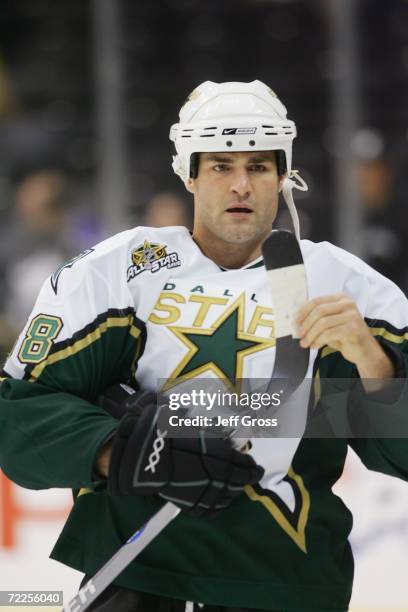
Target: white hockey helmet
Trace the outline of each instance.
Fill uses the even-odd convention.
[[[299,238],[299,223],[297,213],[293,202],[292,191],[294,187],[304,190],[308,187],[292,168],[292,142],[296,135],[296,127],[293,121],[287,119],[287,110],[270,88],[260,81],[256,80],[249,83],[236,82],[216,83],[207,81],[198,86],[190,95],[178,114],[181,121],[170,128],[170,139],[174,142],[177,154],[173,158],[173,170],[185,182],[189,176],[195,176],[194,153],[206,152],[263,151],[273,150],[283,152],[284,156],[284,163],[277,163],[287,174],[282,186],[283,194],[293,220],[296,234]],[[292,178],[296,178],[300,182],[295,182]]]

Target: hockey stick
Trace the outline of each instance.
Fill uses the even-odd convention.
[[[306,302],[308,297],[306,272],[300,247],[295,235],[288,231],[280,230],[274,230],[263,243],[262,250],[268,281],[273,298],[276,346],[275,362],[268,389],[269,393],[273,388],[275,379],[285,379],[282,401],[286,401],[290,394],[294,392],[306,375],[308,367],[310,351],[300,347],[295,322],[295,315],[300,306]]]
[[[303,260],[298,241],[294,235],[287,231],[273,231],[263,244],[262,249],[269,284],[272,291],[274,307],[276,347],[275,361],[271,378],[267,391],[269,393],[278,385],[280,389],[281,403],[285,402],[298,387],[306,375],[309,361],[309,350],[300,348],[294,327],[294,316],[296,311],[307,299],[307,282]],[[76,596],[63,608],[63,612],[85,612],[93,601],[102,593],[129,564],[181,511],[174,503],[168,501],[145,525],[135,532],[104,566],[81,588]]]

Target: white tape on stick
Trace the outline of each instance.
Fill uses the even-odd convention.
[[[276,337],[278,338],[289,335],[295,338],[299,338],[295,320],[297,312],[302,305],[307,301],[307,286],[304,265],[300,264],[275,269],[267,271],[268,281],[273,288],[273,292],[272,296],[275,321]],[[304,291],[298,290],[304,286]]]

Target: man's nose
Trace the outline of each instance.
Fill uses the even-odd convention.
[[[231,185],[230,187],[232,192],[235,193],[241,197],[248,197],[252,190],[250,181],[248,173],[246,169],[235,169],[232,175]]]

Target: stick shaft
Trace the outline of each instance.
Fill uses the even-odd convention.
[[[171,502],[167,502],[147,523],[131,536],[128,540],[102,568],[83,586],[75,597],[64,607],[62,612],[85,612],[93,601],[102,593],[129,564],[179,513],[180,509]]]

